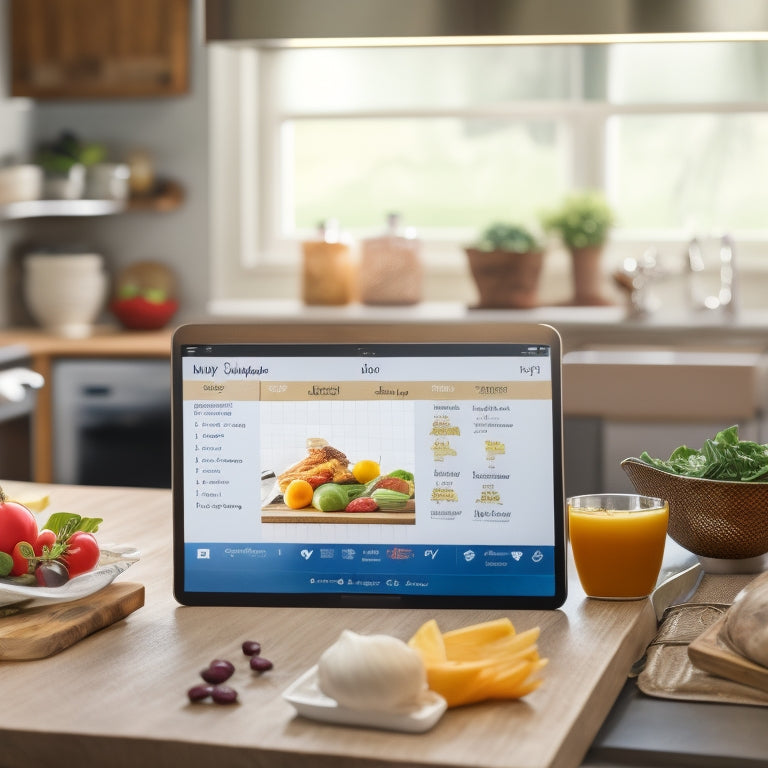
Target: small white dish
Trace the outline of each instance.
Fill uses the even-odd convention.
[[[294,706],[299,714],[305,717],[329,723],[367,727],[379,729],[417,733],[425,732],[433,727],[443,715],[447,707],[446,701],[434,691],[425,691],[423,705],[414,711],[401,713],[391,713],[349,709],[341,706],[333,699],[327,696],[320,690],[317,680],[317,666],[313,666],[286,689],[283,694],[283,698]]]
[[[109,550],[102,549],[99,563],[93,570],[74,577],[59,587],[26,586],[9,580],[0,579],[0,607],[24,602],[26,608],[71,601],[86,597],[99,591],[108,585],[123,572],[139,559],[139,551],[131,547],[114,547]]]

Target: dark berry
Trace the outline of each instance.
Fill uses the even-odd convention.
[[[261,650],[261,644],[256,641],[244,641],[242,645],[242,650],[245,655],[250,656],[256,656],[260,654]]]
[[[264,672],[273,668],[273,663],[265,657],[259,656],[252,656],[250,659],[250,665],[251,669],[257,672]]]
[[[213,687],[211,694],[214,702],[218,704],[232,704],[236,702],[238,698],[237,690],[226,685],[217,685]]]
[[[189,700],[192,702],[202,701],[212,695],[213,690],[213,686],[209,685],[196,685],[189,689],[187,693]]]
[[[220,659],[216,659],[210,663],[208,667],[200,672],[201,676],[207,683],[215,684],[222,683],[231,677],[234,672],[234,665],[229,661]]]

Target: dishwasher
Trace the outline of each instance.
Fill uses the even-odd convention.
[[[141,359],[67,359],[54,362],[52,370],[52,437],[54,482],[66,484],[171,488],[171,436],[170,365],[167,360]]]

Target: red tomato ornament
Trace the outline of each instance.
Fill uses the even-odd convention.
[[[29,509],[16,502],[8,501],[4,493],[0,489],[0,550],[10,555],[17,543],[24,541],[32,543],[36,542],[38,535],[38,526],[36,518]]]
[[[97,565],[100,555],[100,549],[94,536],[88,532],[79,531],[72,534],[67,541],[67,548],[61,559],[66,565],[70,578],[91,570]]]
[[[36,540],[33,544],[34,555],[41,556],[43,552],[43,547],[46,547],[50,550],[54,545],[56,541],[56,534],[52,531],[48,529],[44,529],[40,531]]]

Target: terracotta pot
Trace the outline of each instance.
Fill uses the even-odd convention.
[[[586,246],[588,247],[570,249],[572,264],[572,274],[573,296],[571,303],[575,305],[588,306],[601,306],[613,304],[602,295],[602,275],[601,266],[603,251],[603,246]]]
[[[497,251],[489,252],[468,248],[466,252],[468,257],[470,269],[479,293],[478,308],[531,308],[538,305],[538,289],[543,260],[543,252],[534,252],[518,254],[505,251]]]

